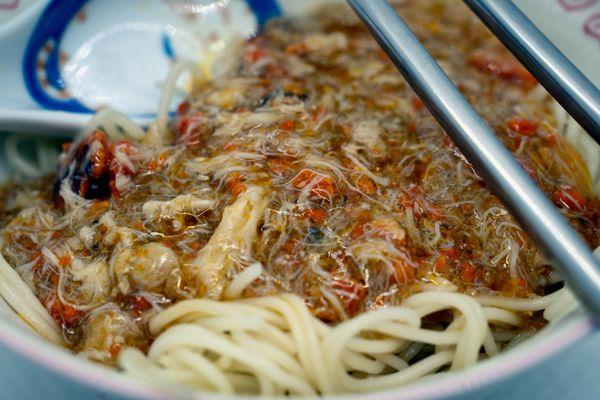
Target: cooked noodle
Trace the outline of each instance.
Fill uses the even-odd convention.
[[[518,310],[552,309],[568,292],[564,289],[540,299],[503,299],[477,299],[460,293],[434,291],[419,293],[408,298],[402,305],[369,312],[330,328],[312,315],[302,300],[292,294],[224,302],[202,299],[182,301],[155,316],[150,323],[150,331],[157,336],[146,357],[138,349],[128,349],[122,352],[120,364],[124,371],[149,383],[183,383],[198,389],[226,393],[251,393],[263,395],[305,395],[362,392],[389,389],[415,380],[447,366],[452,370],[465,368],[477,362],[481,346],[490,356],[497,352],[496,343],[484,343],[492,326],[521,325],[520,319],[510,307],[516,304]],[[455,319],[445,331],[421,328],[422,317],[441,310],[456,310]],[[410,357],[402,358],[402,352],[416,342],[437,346],[435,353],[409,366]],[[558,318],[554,313],[548,320]]]
[[[61,345],[63,341],[58,327],[45,308],[42,306],[37,298],[15,270],[9,265],[0,253],[0,295],[24,321],[36,331],[39,335],[56,344]]]
[[[12,134],[6,138],[4,151],[8,164],[13,172],[17,173],[17,176],[29,179],[34,178],[38,178],[50,173],[54,170],[59,155],[58,151],[54,145],[43,140],[39,139],[34,140],[35,154],[37,158],[36,162],[32,161],[19,150],[19,142],[33,139],[17,134]]]
[[[139,141],[143,139],[145,135],[144,130],[128,118],[125,114],[113,109],[102,109],[96,113],[90,121],[86,125],[77,138],[81,138],[86,136],[97,129],[101,129],[112,139],[120,139],[127,137]]]
[[[165,137],[167,134],[167,126],[169,118],[169,111],[178,80],[186,72],[191,75],[192,91],[193,91],[198,82],[202,80],[203,76],[201,69],[197,64],[189,61],[178,61],[171,69],[166,79],[165,84],[160,99],[157,112],[156,123],[156,128],[160,137]]]

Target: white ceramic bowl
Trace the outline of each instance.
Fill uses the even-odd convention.
[[[24,326],[5,303],[0,300],[0,363],[18,374],[27,374],[27,380],[32,385],[20,386],[19,397],[105,398],[114,399],[139,398],[232,398],[223,396],[183,392],[177,395],[144,385],[124,377],[115,371],[86,361],[43,341]],[[576,310],[563,319],[549,326],[533,338],[506,352],[466,370],[451,374],[440,375],[390,391],[357,396],[345,395],[338,398],[384,399],[481,398],[496,385],[552,356],[590,333],[594,325],[581,310]],[[39,16],[48,0],[0,0],[0,130],[26,131],[46,124],[57,129],[48,129],[44,133],[71,132],[90,116],[67,111],[48,110],[31,98],[23,81],[22,58],[25,46]],[[600,2],[596,0],[517,0],[519,5],[599,87],[600,85]],[[84,73],[80,80],[74,75],[69,78],[68,87],[81,103],[92,108],[100,104],[99,96],[111,88],[98,88],[95,92],[86,86],[86,79],[98,79],[94,75],[86,78]],[[137,92],[130,87],[118,96],[108,98],[109,102],[123,106],[131,114],[139,116],[149,112],[150,103],[135,104]],[[225,38],[233,32],[245,34],[257,28],[253,16],[239,11],[228,26],[218,26]],[[148,71],[137,84],[146,84],[149,91],[145,94],[151,99],[159,92],[152,87],[168,67],[168,60],[158,60],[156,70]],[[135,43],[137,33],[147,28],[141,39],[146,40],[148,35],[156,35],[162,25],[188,29],[167,18],[162,23],[160,18],[152,21],[154,25],[142,27],[130,24],[135,32],[125,32]],[[281,9],[288,14],[302,13],[314,6],[319,0],[301,1],[280,1]],[[79,28],[80,34],[72,35],[65,43],[74,54],[91,42],[77,38],[94,37],[89,30]],[[91,57],[84,57],[62,66],[62,73],[85,67],[94,68],[94,56],[103,54],[101,45]],[[108,82],[115,84],[115,90],[122,86],[119,78],[121,70],[133,66],[116,63],[117,69],[107,65]],[[160,6],[149,1],[132,0],[127,2],[130,11],[139,6],[142,13]],[[0,151],[0,180],[12,175],[6,160],[4,151]],[[178,51],[194,53],[202,44],[182,41]],[[126,16],[121,7],[125,2],[112,1],[113,10],[104,10],[107,15],[120,14]],[[169,57],[164,53],[142,52],[143,57]],[[245,5],[232,0],[233,5],[226,1],[214,2],[243,9]],[[4,140],[0,139],[0,150],[4,150]],[[77,3],[82,0],[67,0],[63,2]],[[180,31],[184,38],[189,38],[188,33]],[[104,8],[109,0],[103,0]]]

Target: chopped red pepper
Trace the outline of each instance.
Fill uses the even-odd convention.
[[[244,61],[249,62],[255,62],[266,55],[267,54],[264,50],[257,47],[248,47],[242,56]]]
[[[373,181],[368,177],[363,175],[357,181],[357,186],[359,190],[369,196],[373,195],[377,192],[377,187]]]
[[[460,251],[454,247],[449,248],[443,248],[439,249],[439,255],[436,261],[435,266],[435,272],[442,273],[445,271],[449,263],[449,261],[453,261],[457,259],[460,255]]]
[[[63,304],[63,310],[62,315],[64,322],[68,325],[72,325],[75,321],[82,313],[71,306],[67,304]]]
[[[180,136],[182,136],[186,134],[190,125],[190,118],[186,117],[181,117],[183,118],[180,118],[178,123],[177,126],[177,132],[179,132]]]
[[[223,148],[224,151],[228,151],[227,152],[236,150],[237,146],[233,141],[232,142],[228,142]]]
[[[167,153],[163,151],[155,158],[151,160],[148,164],[148,169],[153,172],[157,171],[165,165],[167,160]]]
[[[440,252],[445,255],[445,256],[451,260],[455,260],[459,257],[460,253],[460,251],[454,247],[453,247],[445,249],[445,248],[440,249]]]
[[[437,259],[435,265],[435,272],[441,273],[445,271],[447,261],[447,257],[442,253],[441,252]]]
[[[333,181],[329,176],[318,174],[308,169],[304,169],[292,180],[292,184],[296,189],[301,189],[311,184],[311,188],[310,192],[311,196],[325,198],[329,198],[335,193],[335,185]]]
[[[311,119],[312,121],[316,121],[318,120],[327,113],[327,109],[323,106],[317,106],[311,113]]]
[[[325,210],[318,208],[308,208],[304,213],[302,217],[307,218],[314,222],[318,224],[322,224],[325,220],[327,215]]]
[[[226,184],[232,196],[236,198],[242,193],[246,190],[246,186],[243,182],[243,176],[239,173],[235,172],[230,174],[229,178],[227,180]]]
[[[398,259],[392,262],[394,269],[396,282],[399,284],[407,284],[414,281],[415,276],[414,275],[414,268],[408,264],[403,260]]]
[[[297,55],[305,52],[307,48],[305,47],[307,46],[303,43],[292,43],[286,47],[285,52],[287,54],[293,55]]]
[[[59,259],[59,265],[62,266],[67,266],[71,264],[72,258],[70,255],[65,255]]]
[[[59,324],[63,324],[68,327],[74,326],[84,314],[82,311],[78,310],[69,304],[65,304],[59,299],[57,295],[52,295],[42,301],[48,311],[54,320],[58,322]]]
[[[135,309],[140,311],[141,312],[149,310],[152,306],[151,304],[145,297],[141,296],[135,296],[133,305]]]
[[[285,131],[293,131],[295,126],[295,121],[292,119],[285,119],[287,120],[283,120],[279,125],[279,128]]]
[[[477,270],[475,268],[470,262],[462,262],[459,266],[459,275],[461,280],[466,283],[472,283],[475,279]]]
[[[175,119],[175,142],[178,144],[184,144],[187,146],[196,146],[200,144],[203,124],[201,122],[204,115],[201,111],[191,113],[188,112]]]
[[[331,288],[337,295],[340,299],[346,311],[350,316],[354,314],[360,309],[368,291],[366,286],[360,282],[348,276],[338,276],[334,271],[334,283],[332,283]]]
[[[558,206],[574,211],[580,211],[584,209],[587,203],[586,197],[576,188],[572,186],[568,185],[559,185],[557,189],[554,192],[551,197],[552,201]]]
[[[183,114],[189,110],[189,102],[185,101],[181,103],[180,103],[177,109],[177,113],[180,115]]]
[[[351,239],[354,240],[355,240],[364,235],[364,231],[365,223],[360,223],[354,227],[350,234]]]
[[[421,217],[425,216],[434,221],[444,220],[444,216],[442,212],[430,202],[426,195],[423,192],[420,187],[413,185],[405,189],[400,195],[399,202],[403,209],[411,209],[415,217]]]
[[[89,160],[92,166],[91,169],[91,176],[95,178],[99,178],[103,174],[105,173],[107,168],[109,155],[107,153],[107,149],[100,147],[95,153],[91,154]]]
[[[504,79],[518,82],[523,84],[526,86],[534,86],[538,81],[530,74],[528,70],[524,67],[515,59],[506,57],[500,57],[496,55],[482,52],[475,52],[469,59],[469,63],[481,71],[487,71]]]
[[[113,359],[116,359],[117,357],[120,353],[121,349],[121,345],[118,343],[113,343],[111,347],[110,348],[110,354]]]
[[[548,147],[552,147],[559,143],[559,139],[558,135],[554,134],[549,134],[543,138],[544,142]]]
[[[291,170],[292,166],[292,162],[290,159],[283,157],[274,157],[267,160],[270,171],[276,174],[282,174]]]
[[[424,108],[425,106],[425,105],[421,99],[415,96],[413,96],[411,102],[412,105],[416,112]]]
[[[538,123],[534,121],[524,118],[513,118],[507,121],[507,125],[508,129],[514,132],[524,136],[534,136],[538,129]]]

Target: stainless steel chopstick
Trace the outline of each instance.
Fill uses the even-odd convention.
[[[538,80],[546,89],[589,134],[593,137],[596,142],[600,143],[600,90],[584,75],[577,68],[510,0],[463,0],[473,11]]]
[[[590,250],[566,220],[538,188],[499,140],[493,132],[461,94],[390,5],[384,0],[347,0],[351,5],[405,78],[460,149],[521,224],[583,302],[594,315],[600,316],[600,270]]]

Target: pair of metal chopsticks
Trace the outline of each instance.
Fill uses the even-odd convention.
[[[453,84],[395,11],[385,0],[348,0],[348,1],[410,85],[464,154],[524,228],[593,315],[600,316],[600,268],[590,249],[532,180]],[[509,0],[466,0],[467,4],[503,39],[532,72],[581,124],[596,138],[600,138],[600,96],[593,86],[532,24]]]

